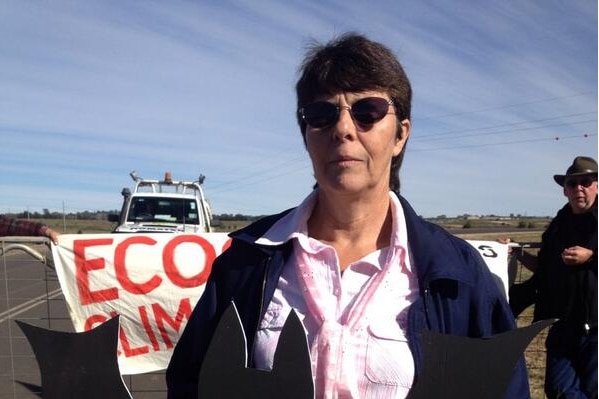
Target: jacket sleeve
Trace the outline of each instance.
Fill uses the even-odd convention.
[[[202,362],[216,325],[217,316],[216,297],[216,286],[214,280],[214,273],[212,273],[205,287],[204,291],[175,347],[166,372],[166,378],[168,393],[168,399],[194,399],[198,397],[198,388],[199,374]],[[212,271],[217,269],[216,261]]]
[[[524,354],[522,354],[519,359],[516,365],[505,395],[505,399],[520,398],[530,398],[530,391],[528,375]],[[497,333],[511,330],[517,328],[512,311],[504,298],[498,297],[492,312],[493,316],[493,329]]]
[[[0,215],[0,237],[5,236],[44,236],[44,230],[48,227],[41,223],[13,218],[6,217],[5,215]]]
[[[464,261],[470,273],[474,275],[474,283],[470,289],[471,294],[467,295],[470,299],[472,308],[477,310],[470,317],[477,319],[470,324],[479,326],[475,330],[469,331],[468,335],[473,337],[480,336],[490,336],[513,330],[517,328],[516,322],[504,292],[499,287],[493,275],[487,266],[479,252],[469,244],[465,243],[460,248]],[[524,357],[522,353],[515,367],[505,395],[505,399],[511,399],[515,398],[522,399],[530,398],[528,376]]]
[[[510,307],[504,293],[500,291],[491,273],[478,253],[475,256],[478,268],[483,270],[481,278],[485,282],[481,285],[488,296],[490,308],[486,317],[490,322],[491,334],[497,334],[517,328],[516,322]],[[505,399],[520,398],[530,398],[530,392],[529,383],[524,354],[522,354],[519,359],[514,369],[513,374],[505,394]]]
[[[251,251],[246,243],[234,239],[230,247],[214,261],[212,270],[204,291],[193,312],[175,348],[167,369],[166,376],[169,399],[182,398],[197,398],[199,377],[203,360],[222,314],[234,300],[245,332],[254,331],[259,310],[259,303],[265,264],[262,260],[261,251]],[[247,342],[249,346],[252,338],[248,336]]]

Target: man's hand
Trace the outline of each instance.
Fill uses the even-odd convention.
[[[495,240],[498,242],[498,243],[508,245],[512,242],[511,238],[507,237],[500,237]],[[508,248],[508,257],[511,257],[513,254],[513,248],[514,247],[510,246]]]
[[[565,248],[561,255],[564,263],[568,265],[580,265],[585,263],[593,256],[593,251],[589,249],[583,247],[577,246]]]

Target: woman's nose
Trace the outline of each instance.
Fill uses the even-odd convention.
[[[339,105],[339,117],[337,121],[333,127],[334,134],[336,138],[341,139],[350,139],[356,132],[356,127],[353,119],[351,115],[351,108],[346,105]]]

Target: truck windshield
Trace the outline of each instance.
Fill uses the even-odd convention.
[[[132,222],[162,222],[184,224],[199,224],[199,216],[196,203],[193,199],[177,198],[167,198],[145,197],[139,196],[132,199],[127,221]]]

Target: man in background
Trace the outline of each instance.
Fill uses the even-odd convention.
[[[577,156],[564,175],[553,175],[555,182],[562,187],[568,202],[557,214],[543,234],[541,246],[538,257],[524,251],[516,254],[519,261],[534,272],[531,281],[536,289],[534,321],[555,318],[560,319],[550,328],[546,341],[547,357],[545,379],[545,391],[549,399],[560,398],[597,398],[597,251],[597,162],[589,157]]]

